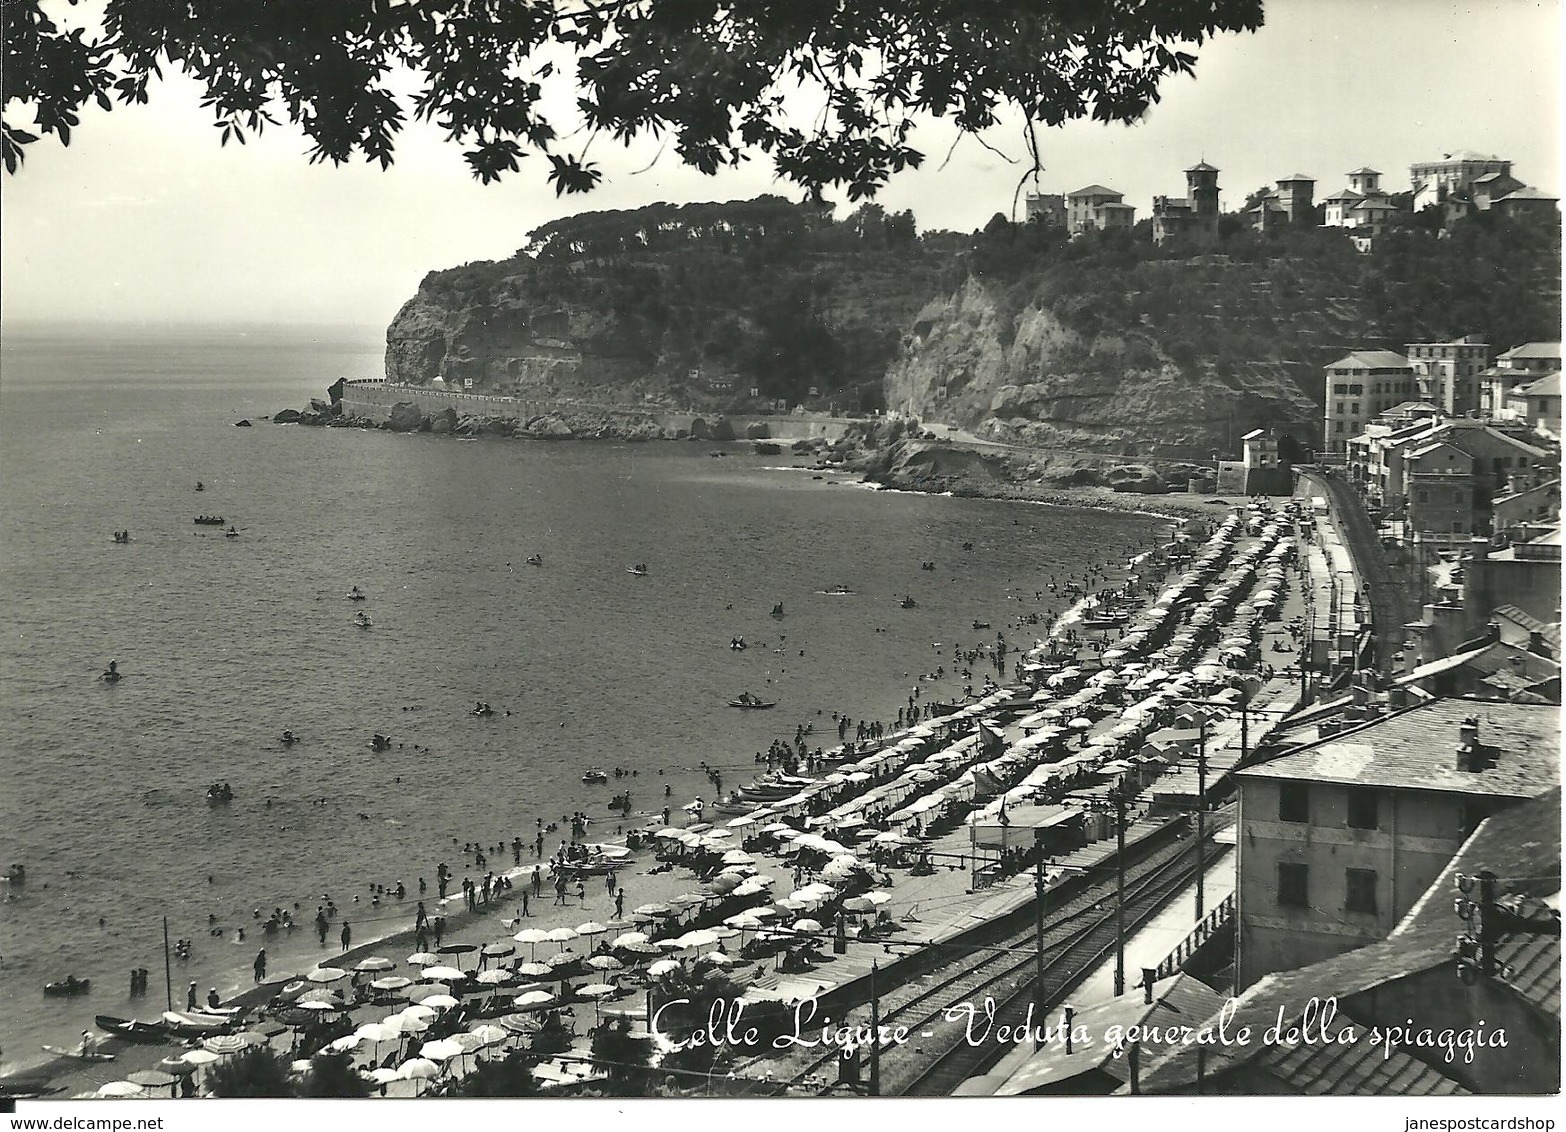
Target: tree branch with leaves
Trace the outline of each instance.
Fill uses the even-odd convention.
[[[627,146],[640,137],[670,138],[681,162],[710,175],[759,154],[770,159],[777,174],[818,198],[827,187],[845,186],[849,199],[872,198],[891,177],[925,159],[909,138],[920,118],[951,119],[962,133],[976,134],[997,124],[1010,106],[1031,126],[1077,121],[1134,122],[1156,101],[1164,78],[1192,73],[1196,58],[1186,49],[1222,32],[1253,31],[1263,23],[1262,0],[907,0],[879,4],[852,0],[266,0],[107,0],[97,26],[68,27],[46,14],[39,0],[4,2],[5,119],[0,141],[7,170],[20,170],[26,147],[49,135],[68,146],[83,107],[148,102],[150,84],[169,70],[198,81],[224,145],[287,119],[310,138],[309,161],[341,164],[359,157],[389,168],[397,137],[410,120],[432,122],[461,150],[474,176],[485,184],[517,171],[530,153],[547,160],[546,178],[559,194],[591,191],[604,175],[575,139],[606,135]],[[817,129],[798,128],[799,98],[825,107]],[[410,75],[415,89],[398,95]]]

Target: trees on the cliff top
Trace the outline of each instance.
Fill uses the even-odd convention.
[[[5,118],[0,145],[8,171],[20,168],[24,148],[39,138],[12,115],[31,113],[33,129],[68,145],[84,105],[147,102],[149,82],[167,67],[197,79],[224,145],[286,117],[311,137],[310,161],[346,162],[357,154],[388,167],[407,115],[436,122],[484,183],[516,170],[528,152],[543,155],[557,193],[589,191],[603,175],[584,155],[593,137],[659,136],[684,163],[710,174],[756,151],[771,158],[780,176],[818,195],[827,186],[845,186],[850,199],[872,196],[894,173],[923,161],[908,139],[916,116],[948,118],[966,133],[992,126],[1006,105],[1021,108],[1037,167],[1031,128],[1088,117],[1108,122],[1136,120],[1157,98],[1162,78],[1191,71],[1196,57],[1180,48],[1220,32],[1254,30],[1262,24],[1262,0],[885,0],[280,0],[240,5],[227,0],[106,0],[99,28],[70,28],[45,13],[39,0],[8,0],[0,9],[4,25]],[[410,72],[416,89],[406,100],[393,91]]]

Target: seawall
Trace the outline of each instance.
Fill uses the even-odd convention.
[[[765,425],[770,439],[792,440],[817,437],[838,440],[855,420],[823,414],[729,415],[719,413],[705,414],[583,402],[522,399],[362,380],[345,383],[342,395],[343,414],[384,424],[398,403],[412,403],[427,417],[451,408],[460,416],[525,421],[552,414],[567,416],[588,414],[634,421],[652,420],[671,437],[690,433],[693,422],[703,419],[710,424],[721,418],[728,419],[741,439],[752,425]]]

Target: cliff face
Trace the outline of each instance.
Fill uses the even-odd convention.
[[[1195,460],[1237,451],[1240,436],[1258,426],[1280,429],[1309,444],[1319,438],[1323,368],[1351,348],[1391,348],[1478,332],[1497,350],[1555,333],[1560,282],[1558,230],[1480,223],[1459,226],[1444,239],[1418,229],[1393,233],[1362,256],[1340,230],[1308,229],[1261,238],[1239,226],[1216,246],[1160,246],[1125,232],[1069,241],[1058,231],[994,220],[975,236],[915,232],[911,214],[890,216],[869,205],[842,222],[777,197],[748,201],[582,214],[546,225],[509,261],[474,263],[429,275],[387,330],[386,373],[395,382],[537,399],[741,414],[794,406],[859,414],[883,407],[1070,459],[1074,453]]]
[[[537,310],[514,290],[492,293],[461,292],[426,286],[400,310],[387,331],[386,374],[389,381],[417,385],[443,384],[451,388],[543,398],[576,397],[624,400],[642,370],[633,348],[621,340],[612,319],[590,308],[549,305]]]
[[[1319,418],[1319,411],[1281,367],[1249,366],[1224,381],[1206,364],[1183,370],[1138,331],[1088,335],[1066,325],[1057,315],[1032,301],[1015,314],[1008,311],[989,285],[970,278],[952,297],[927,305],[919,314],[886,378],[888,406],[919,418],[960,426],[988,439],[1036,447],[1125,455],[1144,454],[1153,449],[1200,458],[1214,448],[1228,450],[1241,434],[1260,424],[1306,430]]]

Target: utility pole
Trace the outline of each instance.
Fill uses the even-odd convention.
[[[1207,722],[1204,716],[1199,727],[1199,747],[1197,765],[1198,777],[1197,830],[1196,840],[1195,913],[1198,922],[1204,916],[1204,854],[1205,832],[1207,755],[1206,754]]]
[[[166,915],[163,919],[163,929],[166,987],[166,995],[167,1009],[172,1012],[172,989],[168,934],[168,923]]]
[[[1035,929],[1035,980],[1033,1002],[1035,1020],[1042,1020],[1044,1013],[1044,946],[1045,904],[1044,830],[1035,829],[1035,902],[1036,906]],[[1041,1044],[1043,1025],[1038,1023],[1035,1027],[1035,1049]]]
[[[1117,788],[1114,794],[1117,828],[1116,881],[1116,961],[1114,983],[1114,993],[1117,998],[1124,993],[1124,962],[1125,958],[1124,917],[1125,847],[1126,802],[1124,789]]]
[[[879,1029],[880,1021],[878,991],[876,985],[879,964],[873,961],[870,976],[871,1008],[871,1020],[872,1024],[870,1070],[869,1095],[875,1097],[880,1095],[880,1074]]]

